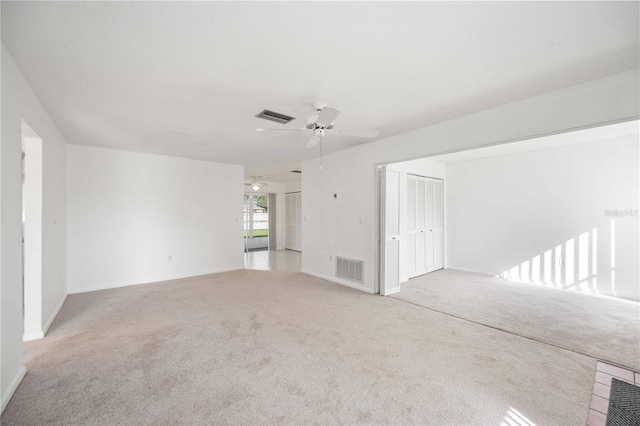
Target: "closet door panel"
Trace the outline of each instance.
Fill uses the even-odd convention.
[[[443,181],[436,181],[434,185],[435,190],[434,193],[434,238],[434,269],[442,269],[444,266],[444,185]]]
[[[426,220],[425,216],[426,208],[425,180],[421,178],[417,178],[416,203],[416,230],[420,231],[425,229],[426,224]]]
[[[426,200],[425,215],[426,213],[425,220],[425,229],[428,230],[433,228],[434,220],[434,183],[431,179],[426,182]]]
[[[444,267],[444,193],[442,180],[409,175],[407,181],[407,276],[411,278],[440,269]]]
[[[425,274],[426,264],[425,257],[426,243],[425,232],[420,233],[416,234],[416,253],[415,257],[416,269],[416,273],[421,274]]]
[[[426,211],[427,207],[426,190],[426,182],[425,178],[416,176],[408,175],[407,196],[407,266],[408,278],[412,278],[426,273],[425,250],[426,252],[425,239]]]

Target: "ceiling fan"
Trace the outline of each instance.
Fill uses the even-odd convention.
[[[313,132],[307,143],[305,148],[311,148],[320,144],[321,154],[321,163],[322,161],[322,144],[325,134],[330,133],[338,135],[351,136],[366,138],[374,138],[379,134],[379,130],[365,130],[345,129],[334,127],[334,121],[341,112],[334,108],[328,107],[323,103],[318,102],[313,104],[313,109],[317,112],[306,119],[306,126],[303,128],[296,128],[274,129],[258,128],[257,131],[300,131]]]
[[[252,181],[249,183],[244,183],[245,186],[251,186],[254,191],[257,191],[262,187],[270,186],[266,183],[262,182],[259,181],[260,177],[261,176],[252,176]]]

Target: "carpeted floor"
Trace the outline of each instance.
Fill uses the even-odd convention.
[[[402,284],[401,292],[391,297],[450,314],[555,345],[635,370],[640,372],[640,304],[631,301],[619,300],[554,289],[538,285],[507,281],[493,277],[452,270],[442,270],[416,278]]]
[[[479,425],[513,424],[513,416],[538,424],[585,425],[596,361],[589,357],[442,314],[395,299],[371,295],[296,272],[239,271],[208,276],[69,296],[47,338],[25,344],[27,375],[2,416],[2,425],[75,424],[131,425],[148,424],[332,424],[357,423]]]

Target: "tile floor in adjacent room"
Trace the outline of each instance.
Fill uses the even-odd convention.
[[[245,254],[245,268],[255,270],[270,270],[299,272],[301,269],[301,253],[293,250],[282,250],[272,251],[265,250],[261,251],[252,251]]]
[[[598,361],[596,368],[596,372],[587,421],[587,426],[605,426],[606,422],[612,377],[640,387],[640,373]]]

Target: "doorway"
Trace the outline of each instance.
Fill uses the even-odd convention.
[[[244,249],[245,253],[252,251],[265,251],[270,249],[269,239],[270,225],[269,196],[266,194],[244,194]]]
[[[445,264],[444,205],[445,207],[444,187],[445,169],[443,164],[429,159],[420,159],[404,162],[376,166],[376,204],[376,274],[375,291],[387,295],[400,292],[402,283],[412,278],[444,268]]]

